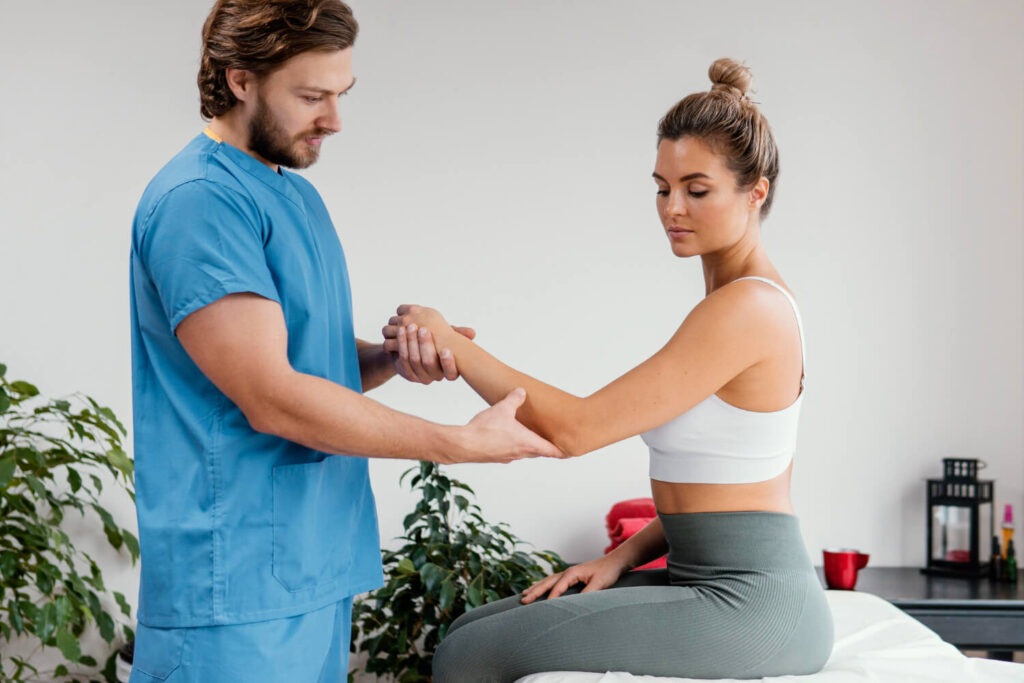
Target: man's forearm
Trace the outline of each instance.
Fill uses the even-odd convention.
[[[357,338],[356,343],[360,369],[363,393],[369,391],[383,384],[396,374],[395,368],[389,353],[385,352],[381,344],[373,344]]]
[[[447,462],[458,457],[465,448],[458,434],[459,427],[438,425],[388,408],[358,393],[323,378],[292,371],[288,376],[274,383],[274,392],[263,401],[253,425],[258,431],[273,434],[323,452],[345,455]]]

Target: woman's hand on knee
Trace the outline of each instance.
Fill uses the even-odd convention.
[[[524,592],[520,602],[528,604],[547,594],[548,599],[556,598],[573,586],[579,583],[585,584],[582,593],[597,591],[613,585],[620,577],[624,568],[608,556],[604,556],[588,562],[572,566],[564,571],[548,576],[535,583]]]

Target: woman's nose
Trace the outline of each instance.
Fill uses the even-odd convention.
[[[670,215],[686,215],[686,204],[681,192],[670,192],[666,209]]]

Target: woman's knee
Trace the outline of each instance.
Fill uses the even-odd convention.
[[[498,674],[499,669],[492,668],[500,665],[488,650],[488,643],[472,637],[473,628],[463,629],[456,633],[451,632],[457,626],[454,622],[446,637],[440,644],[434,654],[432,667],[433,679],[436,683],[487,683],[499,681]]]

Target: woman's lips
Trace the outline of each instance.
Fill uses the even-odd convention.
[[[689,229],[679,228],[673,228],[671,227],[666,230],[670,236],[674,238],[681,238],[693,233],[694,231]]]

